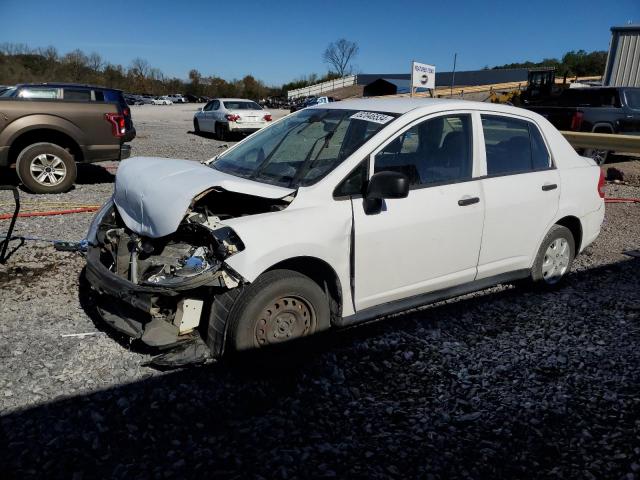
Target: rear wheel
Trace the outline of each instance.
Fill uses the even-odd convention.
[[[227,138],[227,129],[220,123],[216,122],[215,127],[215,132],[217,139],[221,141],[225,141]]]
[[[531,274],[531,280],[540,286],[549,287],[554,287],[560,284],[570,270],[571,264],[575,256],[575,241],[573,235],[569,229],[560,225],[554,225],[544,239],[534,262]]]
[[[256,281],[244,289],[235,301],[229,313],[228,322],[228,347],[237,351],[260,348],[278,344],[304,337],[330,327],[330,311],[328,299],[321,288],[310,278],[297,272],[288,270],[274,270],[261,275]]]
[[[77,174],[75,161],[72,155],[66,150],[58,145],[43,142],[30,145],[19,154],[16,163],[16,171],[20,179],[27,189],[35,193],[58,193],[68,191],[75,181]]]
[[[583,156],[591,158],[599,165],[602,165],[606,163],[608,156],[610,152],[606,150],[594,149],[587,149],[583,152]]]

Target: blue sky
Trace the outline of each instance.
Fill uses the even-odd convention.
[[[328,43],[343,36],[360,44],[360,53],[354,64],[363,73],[407,73],[412,59],[436,65],[439,71],[450,71],[454,52],[458,53],[458,70],[469,70],[517,61],[557,57],[572,49],[608,50],[611,26],[640,22],[640,0],[537,0],[528,2],[500,1],[414,2],[393,0],[345,1],[325,0],[310,2],[304,0],[230,1],[105,1],[0,0],[0,42],[25,43],[33,47],[53,45],[62,53],[78,48],[88,53],[95,51],[111,62],[128,66],[133,58],[142,57],[166,75],[186,78],[189,69],[196,68],[205,75],[217,75],[229,80],[251,74],[273,86],[313,72],[321,74],[327,72],[320,56]]]

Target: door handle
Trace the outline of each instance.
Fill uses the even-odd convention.
[[[478,203],[480,202],[480,198],[478,197],[463,197],[462,199],[458,200],[458,205],[461,206],[466,206]]]
[[[548,191],[552,190],[557,189],[557,184],[545,184],[542,186],[542,190],[544,191]]]

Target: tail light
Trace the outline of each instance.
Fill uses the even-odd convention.
[[[122,137],[126,132],[125,119],[123,115],[116,113],[105,113],[105,119],[111,124],[112,128],[112,132],[113,136],[118,137]]]
[[[227,114],[226,117],[227,120],[231,122],[234,122],[240,119],[240,115],[236,114]]]
[[[270,114],[265,114],[264,116],[264,120],[268,122],[272,121],[272,115]]]
[[[605,181],[605,177],[604,173],[602,169],[600,169],[600,175],[597,188],[599,196],[604,199],[605,197],[604,187],[606,182]]]
[[[570,129],[574,131],[580,130],[582,124],[583,118],[583,112],[575,112],[572,117],[571,120],[571,125]]]

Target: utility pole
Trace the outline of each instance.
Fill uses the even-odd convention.
[[[453,71],[452,76],[451,85],[450,96],[452,96],[453,88],[453,87],[455,83],[455,76],[457,57],[457,53],[454,53]]]

